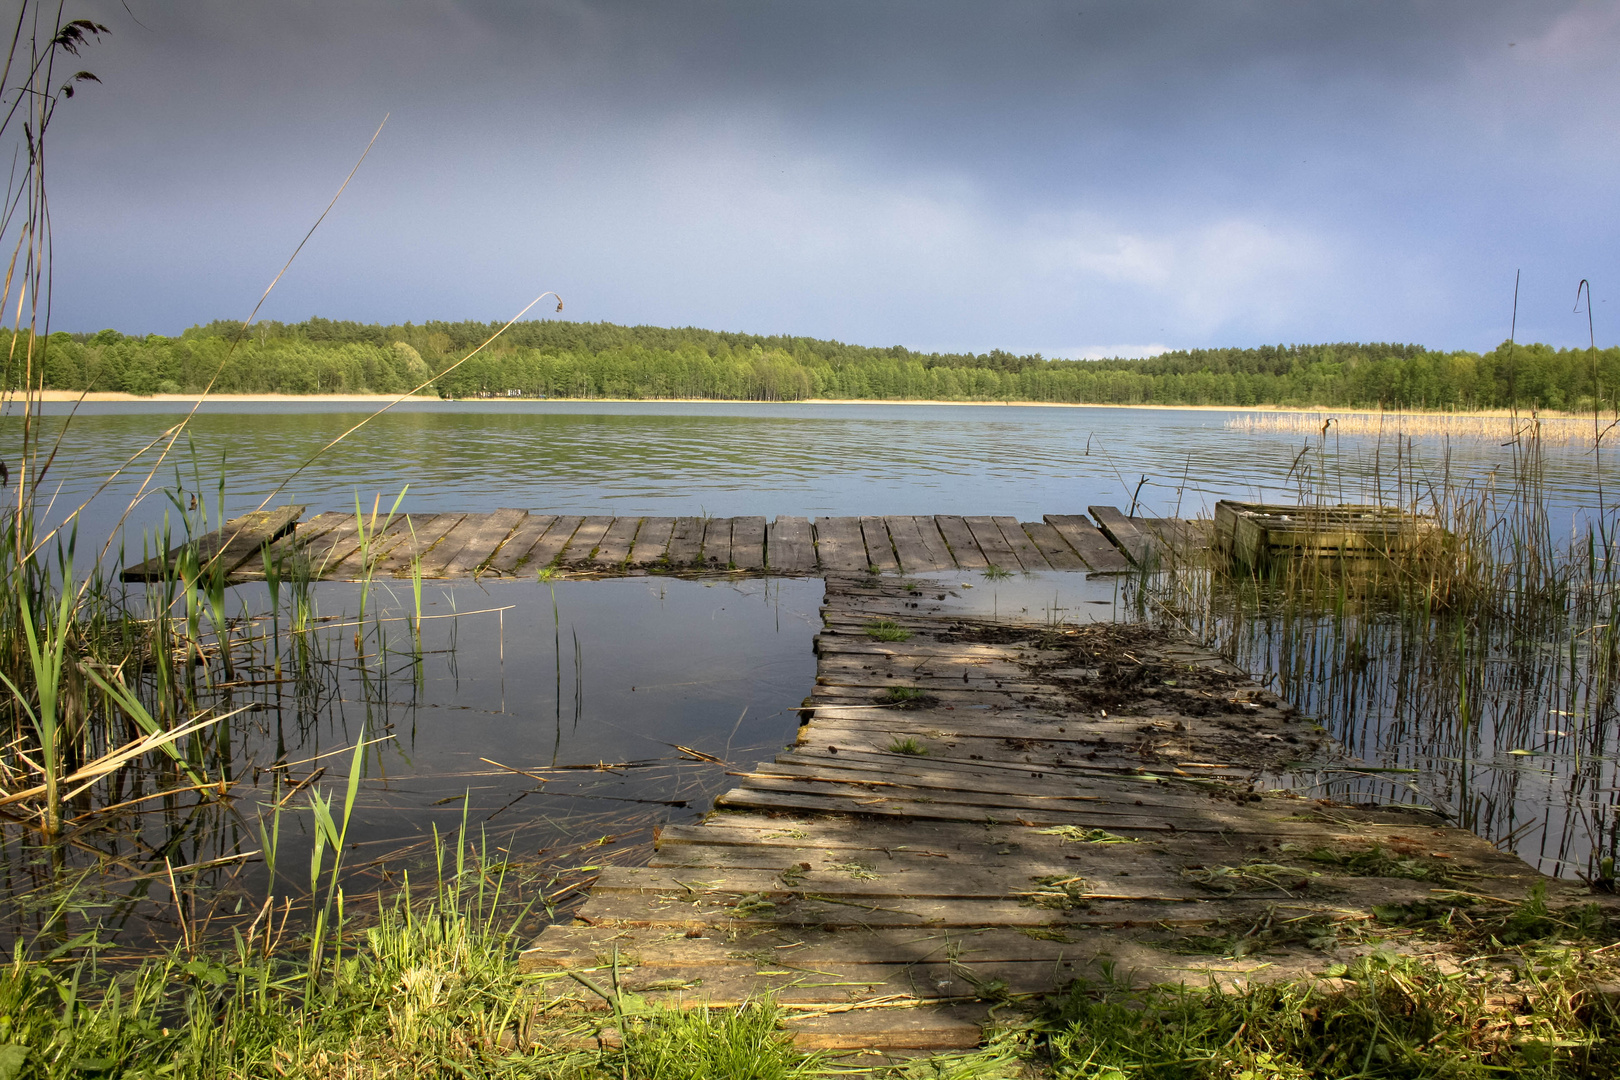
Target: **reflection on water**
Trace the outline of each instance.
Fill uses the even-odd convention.
[[[413,598],[374,587],[363,624],[353,621],[359,587],[336,583],[316,588],[319,609],[330,614],[302,646],[287,649],[279,678],[251,677],[248,686],[198,688],[201,699],[244,711],[230,720],[230,796],[222,801],[186,793],[76,820],[65,850],[50,858],[33,846],[32,830],[4,827],[3,890],[14,902],[4,931],[38,931],[59,895],[51,886],[84,874],[80,916],[136,929],[174,919],[168,876],[173,867],[184,894],[202,896],[208,908],[255,910],[265,894],[300,896],[306,890],[313,822],[308,801],[311,790],[343,792],[354,743],[364,737],[363,782],[348,834],[352,892],[427,857],[434,837],[467,825],[514,861],[561,855],[564,867],[585,862],[568,854],[585,848],[593,862],[645,859],[654,827],[697,819],[726,783],[725,771],[772,755],[795,738],[798,707],[814,681],[813,649],[822,589],[817,579],[702,582],[641,578],[610,581],[426,588],[420,650],[412,632]],[[132,779],[117,800],[136,800],[176,785],[157,776]],[[237,597],[247,613],[264,612],[263,587],[246,587]],[[274,828],[275,884],[267,880],[266,841]]]

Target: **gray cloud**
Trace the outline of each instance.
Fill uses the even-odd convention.
[[[1522,334],[1573,342],[1573,281],[1596,278],[1600,317],[1615,245],[1617,7],[1611,3],[795,3],[141,3],[91,2],[115,33],[86,58],[105,83],[73,101],[57,128],[58,325],[172,332],[194,321],[244,314],[343,176],[385,111],[393,117],[350,191],[265,310],[271,318],[501,318],[552,286],[578,318],[702,325],[946,348],[1008,347],[1075,354],[1111,347],[1376,338],[1486,348],[1505,335],[1514,268],[1526,270]]]

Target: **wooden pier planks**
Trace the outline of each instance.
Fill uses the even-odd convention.
[[[1138,566],[1146,566],[1157,559],[1160,549],[1156,539],[1138,529],[1131,519],[1114,507],[1097,505],[1088,507],[1088,511],[1097,521],[1103,533]]]
[[[743,516],[732,519],[731,563],[738,571],[758,571],[765,568],[766,517],[761,516]]]
[[[533,548],[558,520],[556,515],[530,513],[507,538],[489,561],[486,568],[489,572],[504,575],[512,575],[528,556]]]
[[[940,514],[933,519],[947,546],[949,552],[960,569],[984,569],[990,564],[963,517]]]
[[[812,574],[817,568],[816,554],[811,526],[808,518],[792,516],[779,516],[767,529],[767,566],[773,573],[788,574]]]
[[[1365,920],[1377,905],[1431,901],[1434,882],[1353,876],[1285,852],[1395,850],[1404,857],[1436,860],[1488,895],[1518,899],[1539,881],[1566,901],[1579,887],[1542,879],[1521,862],[1418,807],[1332,807],[1253,793],[1252,776],[1299,757],[1335,760],[1336,746],[1253,681],[1201,648],[1137,626],[1087,626],[1058,637],[1032,623],[1021,638],[1004,623],[981,634],[957,617],[919,615],[902,580],[859,573],[828,576],[815,700],[795,746],[745,771],[703,824],[665,826],[648,867],[605,866],[572,925],[549,926],[520,956],[520,966],[543,979],[545,995],[605,1007],[566,972],[617,977],[620,988],[671,1004],[735,1005],[771,992],[805,1047],[935,1050],[976,1045],[984,1006],[967,1007],[979,987],[998,983],[1000,993],[1042,994],[1083,976],[1204,985],[1317,974],[1337,956],[1301,941],[1248,957],[1188,955],[1178,939],[1190,927],[1256,924],[1285,902],[1289,919]],[[1111,685],[1097,664],[1115,655],[1152,674],[1135,703],[1114,697],[1106,714],[1076,705],[1075,682]],[[915,629],[908,642],[873,642],[862,627],[884,614]],[[923,688],[912,707],[883,707],[884,687]],[[1299,863],[1284,887],[1243,867]],[[1244,703],[1236,714],[1206,707],[1211,699]]]
[[[593,566],[608,568],[621,566],[628,561],[634,540],[642,519],[631,517],[614,518],[598,545],[597,550],[590,560]]]
[[[731,563],[731,550],[732,518],[712,518],[707,521],[704,533],[702,560],[705,567],[712,570],[724,570],[729,568]]]
[[[1084,515],[1045,515],[1044,521],[1053,527],[1095,573],[1120,573],[1130,570],[1130,562]]]
[[[639,567],[649,566],[663,559],[672,534],[676,519],[669,517],[648,517],[643,518],[628,561],[630,566]]]
[[[667,550],[667,559],[670,567],[691,568],[697,565],[701,559],[703,538],[706,527],[705,519],[693,517],[679,517],[675,521]]]
[[[1016,572],[1023,569],[1023,565],[1003,535],[995,518],[990,516],[967,516],[962,519],[969,530],[988,564],[1002,570]]]
[[[323,513],[295,525],[298,508],[284,508],[227,537],[224,529],[198,539],[203,551],[220,551],[232,581],[263,578],[257,554],[267,542],[271,558],[290,565],[295,558],[317,579],[357,579],[369,572],[406,575],[414,564],[429,578],[516,574],[549,565],[573,577],[652,572],[813,574],[867,572],[894,575],[980,570],[1121,572],[1153,554],[1207,547],[1211,533],[1206,521],[1125,517],[1115,507],[1090,508],[1109,527],[1106,535],[1081,515],[1047,515],[1045,521],[1021,523],[1011,516],[909,515],[807,518],[780,516],[774,523],[759,515],[730,518],[553,515],[514,509],[483,513],[445,513],[356,518],[353,514]],[[150,559],[124,572],[126,580],[142,580],[165,563]]]
[[[819,565],[824,571],[853,572],[865,570],[869,564],[859,518],[852,517],[816,518],[814,524],[816,552]]]
[[[865,547],[868,565],[877,567],[881,573],[900,573],[900,566],[886,520],[881,517],[862,516],[859,521]]]
[[[580,525],[559,556],[559,561],[564,564],[586,564],[606,534],[615,519],[609,516],[586,516],[581,521]]]
[[[1024,570],[1033,571],[1051,569],[1051,565],[1041,550],[1028,536],[1015,518],[1010,517],[996,517],[992,519],[999,528],[1009,547],[1013,550]]]
[[[1022,522],[1021,528],[1041,552],[1053,569],[1063,571],[1083,571],[1089,568],[1052,525],[1044,522]]]
[[[199,568],[228,575],[242,565],[256,559],[265,545],[292,532],[305,508],[301,506],[284,506],[270,510],[255,511],[230,520],[220,529],[197,538],[195,548]],[[147,560],[124,571],[121,576],[124,581],[158,581],[173,567],[187,545],[182,544],[159,556]]]

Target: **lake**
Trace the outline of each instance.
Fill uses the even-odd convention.
[[[652,577],[606,581],[429,583],[420,643],[411,635],[409,582],[380,583],[366,595],[367,621],[356,630],[360,588],[343,582],[317,585],[313,659],[297,678],[228,694],[230,704],[252,708],[232,725],[233,805],[170,806],[128,819],[122,840],[105,830],[96,841],[147,868],[110,886],[100,911],[161,922],[173,899],[150,869],[154,856],[196,871],[198,888],[242,904],[268,887],[261,853],[260,815],[281,803],[280,867],[308,865],[308,792],[341,785],[355,740],[363,733],[365,781],[351,836],[355,860],[389,881],[390,865],[465,821],[514,860],[544,860],[557,898],[595,862],[643,860],[657,826],[698,818],[727,783],[725,772],[768,757],[794,737],[798,706],[814,682],[819,580],[686,581]],[[380,505],[418,512],[516,507],[549,512],[662,515],[1010,514],[1027,521],[1104,502],[1158,517],[1209,514],[1217,498],[1288,501],[1301,497],[1301,457],[1331,480],[1333,500],[1409,499],[1414,486],[1483,480],[1510,467],[1509,451],[1492,443],[1374,440],[1330,435],[1325,441],[1231,430],[1227,411],[988,406],[413,401],[374,419],[322,457],[320,448],[369,415],[352,404],[315,401],[270,404],[208,403],[128,515],[123,541],[131,563],[140,557],[144,534],[199,498],[212,516],[222,488],[226,516],[253,508],[285,481],[271,504],[306,503],[309,513]],[[86,404],[72,421],[45,484],[56,520],[85,500],[78,565],[112,532],[156,459],[150,450],[93,500],[104,479],[183,416],[184,407],[161,403]],[[1572,873],[1613,827],[1600,823],[1571,849],[1568,823],[1581,815],[1544,761],[1536,783],[1517,785],[1481,831],[1506,821],[1525,852],[1551,872]],[[976,581],[975,611],[1024,617],[1130,617],[1130,583],[1092,582],[1082,587],[1016,579],[1003,585]],[[1448,792],[1447,752],[1417,733],[1364,714],[1333,721],[1335,732],[1372,763],[1432,767]],[[1591,452],[1557,446],[1547,448],[1548,499],[1562,531],[1593,510]],[[55,870],[31,860],[21,833],[6,832],[11,895],[44,897]],[[268,593],[258,585],[232,589],[229,612],[248,624],[268,618]],[[45,424],[59,430],[66,408],[47,406]],[[1598,766],[1613,782],[1612,752]],[[17,417],[0,420],[14,442]]]

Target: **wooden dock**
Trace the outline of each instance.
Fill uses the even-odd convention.
[[[553,976],[544,981],[563,1008],[606,1010],[609,998],[733,1006],[769,991],[787,1011],[795,1038],[807,1048],[936,1051],[978,1045],[988,1009],[1011,996],[1058,991],[1076,977],[1204,985],[1315,974],[1354,955],[1354,933],[1375,919],[1374,905],[1519,898],[1537,881],[1549,884],[1549,901],[1569,900],[1580,889],[1547,879],[1436,813],[1409,806],[1344,806],[1255,785],[1291,762],[1342,763],[1341,751],[1314,725],[1214,655],[1143,625],[1019,626],[951,614],[947,594],[910,586],[902,577],[828,573],[816,679],[796,746],[747,770],[702,823],[663,828],[650,866],[604,867],[572,924],[548,927],[520,957],[524,970]],[[882,521],[896,560],[903,568],[929,550],[910,530],[919,520],[849,518],[825,532],[800,531],[800,543],[827,536],[831,552],[863,550],[866,521]],[[1025,556],[997,519],[924,519],[946,551]],[[1052,533],[1020,527],[1035,551]]]
[[[597,577],[655,573],[689,576],[720,573],[812,576],[875,570],[908,574],[996,567],[1011,572],[1046,570],[1122,573],[1149,563],[1167,546],[1204,543],[1202,523],[1128,516],[1111,507],[1090,507],[1091,515],[1047,514],[1041,522],[1020,522],[1013,516],[909,516],[733,518],[585,516],[503,509],[488,513],[403,514],[391,517],[325,512],[300,521],[305,507],[286,507],[243,516],[198,539],[193,550],[184,544],[123,571],[125,581],[154,581],[194,564],[233,583],[264,578],[272,565],[284,579],[303,574],[312,580],[356,580],[367,577],[532,577],[545,568],[565,577]]]

